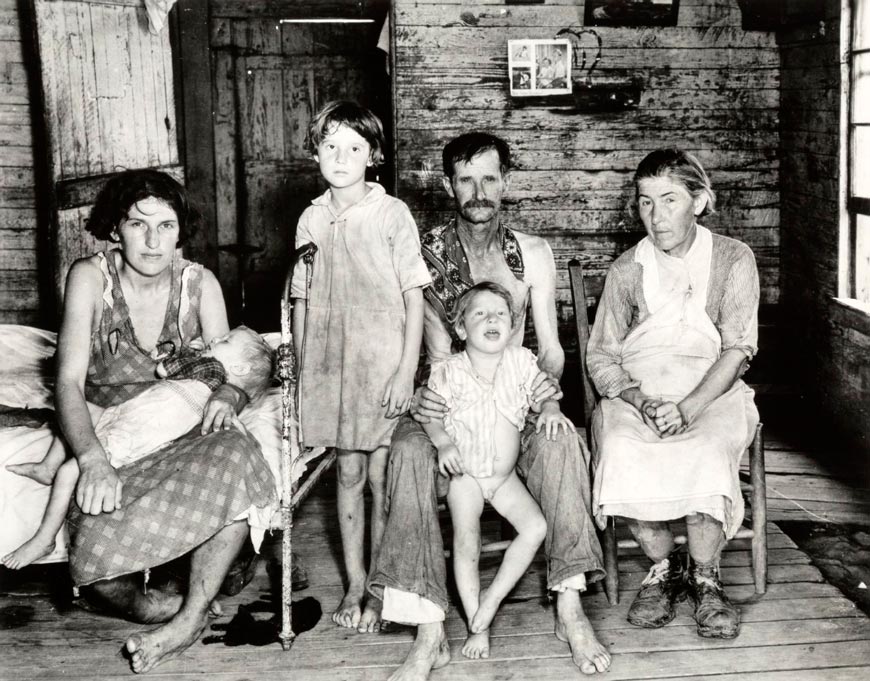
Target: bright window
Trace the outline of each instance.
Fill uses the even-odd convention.
[[[848,58],[849,87],[847,163],[847,197],[848,231],[844,256],[848,261],[842,271],[845,279],[842,288],[846,297],[855,299],[864,304],[870,304],[870,0],[852,0]]]

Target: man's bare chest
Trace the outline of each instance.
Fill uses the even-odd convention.
[[[479,259],[468,258],[471,276],[475,284],[484,281],[490,281],[500,284],[509,291],[513,300],[515,310],[519,315],[525,309],[529,286],[526,282],[517,278],[504,261],[503,257]]]

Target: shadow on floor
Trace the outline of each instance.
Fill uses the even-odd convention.
[[[870,526],[859,526],[851,524],[820,523],[807,521],[787,521],[783,520],[776,523],[801,549],[809,555],[813,563],[822,573],[827,581],[834,585],[870,617]]]

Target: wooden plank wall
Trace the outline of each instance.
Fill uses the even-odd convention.
[[[708,169],[720,199],[719,215],[706,221],[716,231],[742,239],[754,249],[760,267],[764,303],[779,302],[779,109],[780,57],[773,33],[743,31],[737,0],[681,0],[676,28],[596,28],[603,41],[603,55],[594,75],[643,78],[644,88],[638,108],[616,113],[552,113],[545,107],[520,107],[508,96],[507,39],[551,39],[562,27],[582,28],[584,6],[582,0],[549,0],[543,5],[507,5],[501,0],[395,0],[395,14],[398,195],[410,205],[421,227],[436,224],[447,215],[451,205],[441,186],[441,149],[446,141],[465,130],[484,129],[503,136],[514,151],[515,173],[505,205],[508,221],[518,229],[545,236],[553,247],[560,273],[560,315],[564,324],[570,316],[566,262],[579,255],[591,276],[591,295],[600,292],[604,276],[613,259],[640,238],[637,225],[624,214],[634,168],[646,153],[661,146],[678,146],[694,152]]]
[[[784,319],[790,322],[789,345],[794,375],[806,393],[814,397],[842,431],[859,438],[870,453],[870,319],[856,325],[853,316],[846,313],[830,300],[838,294],[839,225],[838,200],[839,166],[840,69],[839,58],[840,0],[824,0],[827,15],[823,34],[816,25],[780,33],[782,60],[781,169],[782,231],[782,279]]]
[[[179,170],[171,51],[167,28],[154,37],[148,29],[144,5],[136,0],[63,1],[35,0],[39,38],[42,84],[48,133],[51,181],[63,186],[71,201],[59,202],[55,225],[54,264],[57,291],[62,292],[66,274],[73,261],[104,247],[82,230],[90,205],[105,175],[126,169],[154,167]]]
[[[31,123],[31,101],[25,57],[24,29],[18,0],[0,0],[0,323],[36,324],[39,320],[39,282],[37,262],[37,213],[34,188],[33,130]]]

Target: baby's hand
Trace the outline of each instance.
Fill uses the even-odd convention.
[[[404,372],[399,368],[393,376],[388,384],[382,399],[382,406],[387,407],[386,418],[395,418],[408,411],[413,393],[413,372]]]
[[[454,475],[457,476],[464,474],[464,469],[462,465],[461,457],[458,449],[454,443],[438,448],[438,466],[441,473],[446,476]]]
[[[547,401],[541,407],[541,412],[536,421],[536,432],[540,432],[543,427],[547,439],[551,440],[555,439],[560,427],[564,428],[566,434],[569,432],[576,432],[574,425],[560,410],[557,402],[553,401]]]

